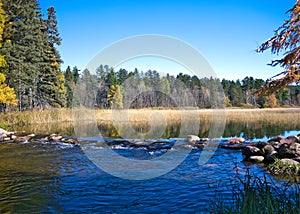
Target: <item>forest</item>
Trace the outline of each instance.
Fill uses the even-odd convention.
[[[187,106],[203,108],[224,107],[241,107],[248,108],[257,107],[262,108],[289,105],[298,105],[300,101],[299,87],[295,84],[289,85],[285,88],[264,96],[258,96],[256,92],[271,80],[257,79],[250,77],[235,81],[231,80],[208,78],[200,78],[181,73],[174,75],[167,74],[161,77],[159,71],[151,70],[145,71],[120,69],[116,71],[108,65],[99,65],[96,71],[81,70],[75,66],[68,66],[65,71],[60,70],[63,61],[57,48],[62,42],[57,26],[56,12],[54,7],[48,7],[46,16],[42,13],[37,0],[0,0],[0,111],[22,111],[26,110],[65,107],[70,108],[79,104],[86,104],[90,107],[107,109],[112,108],[149,108],[160,107],[169,108],[181,106]],[[78,100],[75,92],[85,87],[86,96],[84,100]]]

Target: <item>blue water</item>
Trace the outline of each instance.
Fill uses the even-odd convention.
[[[0,144],[0,213],[131,213],[173,213],[177,212],[184,213],[207,212],[211,211],[217,194],[230,203],[233,185],[237,185],[236,176],[244,177],[247,167],[256,175],[262,176],[264,170],[256,165],[245,166],[242,160],[241,152],[222,149],[218,149],[207,164],[201,165],[197,164],[201,153],[200,149],[194,149],[180,165],[165,175],[148,180],[129,180],[115,177],[103,171],[92,163],[81,148],[68,145],[53,145],[37,143],[21,144]],[[116,150],[121,155],[139,157],[145,155],[145,150],[139,149],[122,149]],[[152,151],[151,155],[159,155],[162,151]],[[241,169],[236,171],[236,166]]]
[[[234,167],[236,163],[242,167],[240,152],[219,149],[209,163],[203,166],[198,165],[200,151],[192,153],[180,166],[163,176],[143,181],[134,181],[114,177],[104,172],[93,164],[82,151],[80,147],[66,148],[60,148],[56,146],[27,144],[25,145],[0,145],[1,154],[0,169],[1,176],[0,181],[0,212],[26,213],[33,212],[88,212],[115,213],[166,212],[180,211],[184,212],[203,211],[207,210],[214,196],[214,191],[217,185],[226,184],[227,188],[223,188],[224,193],[230,194],[230,185],[235,173]]]

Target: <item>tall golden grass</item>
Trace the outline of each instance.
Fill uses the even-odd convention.
[[[226,121],[234,121],[255,122],[268,121],[268,123],[278,123],[290,121],[294,123],[298,121],[300,122],[300,108],[277,108],[275,109],[233,109],[215,110],[211,109],[189,110],[183,110],[151,109],[139,109],[121,110],[117,112],[114,110],[85,110],[86,114],[90,114],[93,113],[97,122],[102,123],[112,123],[116,118],[115,114],[117,113],[129,115],[124,122],[139,123],[147,123],[152,117],[157,118],[160,120],[164,120],[170,124],[180,122],[183,117],[187,120],[191,120],[200,119],[200,121],[210,121],[214,115],[214,119],[226,119]],[[9,126],[14,125],[25,126],[35,124],[64,123],[73,122],[73,116],[72,109],[55,109],[51,110],[44,110],[40,111],[38,110],[32,111],[16,112],[0,113],[0,125],[5,124]],[[85,119],[84,115],[81,119]],[[80,120],[80,117],[75,119]]]
[[[143,130],[146,131],[153,126],[161,127],[161,125],[166,125],[176,127],[182,123],[184,117],[185,121],[194,120],[189,124],[194,124],[199,121],[201,131],[200,135],[206,136],[212,124],[225,124],[231,126],[230,133],[226,135],[232,135],[232,132],[240,132],[240,128],[235,125],[240,123],[240,126],[246,126],[251,130],[256,130],[265,129],[265,124],[284,127],[300,127],[300,108],[252,109],[237,109],[231,108],[222,110],[202,109],[198,110],[152,109],[135,109],[115,111],[113,110],[99,110],[81,109],[80,113],[74,121],[72,109],[58,109],[38,111],[14,112],[0,113],[0,127],[12,131],[24,131],[30,133],[40,134],[51,133],[58,133],[68,135],[74,135],[74,122],[78,124],[89,124],[96,121],[99,126],[106,127],[114,127],[116,124],[125,128],[129,125],[139,130],[143,127]],[[123,121],[121,115],[129,115]],[[212,123],[212,119],[213,121],[220,120],[221,123]]]

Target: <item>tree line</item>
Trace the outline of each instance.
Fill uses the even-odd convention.
[[[81,104],[86,106],[106,109],[111,108],[150,108],[163,107],[167,108],[180,107],[214,108],[219,107],[257,107],[261,108],[268,107],[273,107],[285,105],[299,105],[300,101],[300,87],[295,85],[291,85],[272,94],[264,96],[257,96],[256,91],[268,82],[261,79],[256,79],[252,77],[245,77],[244,79],[235,81],[231,80],[211,78],[199,78],[195,75],[191,76],[187,74],[180,73],[176,76],[168,74],[162,76],[156,70],[140,71],[136,68],[133,72],[122,68],[117,71],[107,65],[100,65],[94,75],[86,68],[81,74],[76,66],[72,71],[69,65],[64,73],[67,91],[66,96],[67,108]],[[76,91],[82,93],[76,95]]]

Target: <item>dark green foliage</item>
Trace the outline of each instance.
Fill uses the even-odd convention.
[[[137,70],[129,71],[121,68],[116,73],[113,68],[106,65],[100,65],[96,71],[96,75],[92,75],[85,71],[79,79],[81,83],[85,82],[89,89],[94,89],[87,96],[88,99],[93,99],[94,107],[104,108],[108,108],[112,107],[113,91],[119,84],[124,108],[147,108],[164,107],[169,108],[188,107],[211,108],[222,108],[226,106],[239,107],[268,107],[268,97],[256,97],[255,90],[261,87],[265,82],[261,79],[255,79],[252,77],[246,77],[241,81],[222,80],[210,78],[204,78],[200,79],[196,76],[192,76],[180,73],[175,77],[169,74],[165,76],[160,76],[158,72],[154,70],[149,70],[144,73]],[[276,98],[278,105],[291,104],[298,104],[300,99],[299,90],[297,86],[290,86],[290,87],[277,93]],[[74,71],[72,76],[69,67],[65,73],[66,81],[70,81],[73,77],[75,80]],[[66,85],[69,91],[70,87]]]
[[[61,40],[58,33],[55,12],[53,6],[48,9],[47,19],[43,19],[37,0],[14,0],[16,1],[3,0],[3,7],[8,16],[4,31],[1,52],[5,57],[7,65],[3,70],[7,77],[7,81],[10,86],[14,88],[17,94],[19,102],[19,110],[36,108],[37,107],[45,107],[49,106],[58,107],[65,105],[65,97],[64,78],[60,70],[61,59],[59,54],[56,49],[56,45],[60,45]]]

